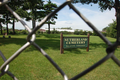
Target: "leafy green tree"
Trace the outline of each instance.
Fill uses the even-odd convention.
[[[87,35],[87,31],[83,31],[83,35]]]
[[[1,31],[1,34],[3,34],[3,30],[2,32],[3,28],[2,23],[5,24],[5,21],[8,19],[4,20],[6,19],[2,16],[5,15],[6,11],[6,10],[5,6],[1,6],[0,11],[1,16],[0,17],[0,25],[1,29],[0,27]]]
[[[47,0],[48,3],[44,5],[45,15],[47,15],[52,12],[57,8],[57,5],[53,3],[49,0],[48,2]],[[57,19],[57,14],[56,14],[52,17],[50,18],[52,19],[50,19],[45,23],[48,24],[48,34],[50,34],[50,24],[55,24],[56,23],[54,19]]]
[[[120,3],[119,2],[119,0],[114,0],[116,1],[110,0],[73,0],[73,3],[77,3],[86,4],[93,4],[91,3],[95,4],[99,4],[99,9],[100,7],[101,11],[108,9],[110,10],[114,7],[115,9],[115,4],[117,4],[116,2]],[[117,6],[118,5],[116,5],[116,6]]]
[[[92,35],[92,32],[90,31],[87,32],[91,35]]]
[[[113,22],[114,23],[110,23],[107,28],[106,30],[107,36],[115,38],[117,37],[117,30],[116,29],[117,23],[114,19]]]
[[[7,13],[6,12],[6,10],[4,6],[1,6],[0,11],[0,15],[1,13],[0,18],[0,26],[1,34],[3,34],[3,30],[2,32],[3,28],[2,24],[5,24],[5,19],[3,18],[3,14]]]
[[[79,30],[77,28],[74,32],[74,34],[79,35]]]
[[[36,25],[36,20],[40,21],[45,15],[44,14],[43,5],[43,1],[41,0],[23,0],[25,1],[24,4],[22,8],[23,10],[27,10],[28,12],[28,16],[25,17],[27,21],[32,20],[32,27],[34,28]]]
[[[41,14],[41,12],[37,10],[39,9],[40,11],[41,7],[42,4],[40,4],[41,0],[12,0],[8,3],[8,7],[9,6],[19,15],[23,18],[26,18],[28,20],[32,20],[33,24],[33,27],[35,27],[35,24],[36,18],[39,19],[41,18],[37,15],[40,14]],[[13,25],[13,35],[15,32],[14,28],[15,30],[15,21],[17,21],[15,17],[13,15],[12,16],[10,12],[8,16],[8,14],[4,14],[9,12],[6,10],[5,11],[7,12],[3,12],[4,18],[6,22],[7,26],[7,31],[8,29],[8,22],[12,20],[12,22],[11,22]],[[6,8],[1,8],[4,9]],[[29,10],[31,11],[26,11]],[[10,14],[10,18],[9,16]]]
[[[0,17],[0,26],[1,34],[3,34],[2,30],[3,30],[2,22],[3,23],[6,21],[4,19]]]
[[[13,34],[15,34],[15,21],[17,21],[15,17],[7,10],[5,6],[0,6],[3,8],[0,8],[0,14],[2,15],[1,19],[4,19],[4,22],[2,23],[6,24],[7,34],[9,33],[8,30],[8,23],[13,24]],[[11,0],[7,5],[10,7],[21,16],[23,16],[21,17],[26,16],[25,13],[27,11],[22,10],[21,7],[24,0]],[[21,14],[22,12],[22,15]],[[2,25],[1,24],[1,26],[2,26]]]
[[[70,27],[63,27],[60,29],[67,29],[72,30],[72,28]]]
[[[92,35],[95,36],[99,36],[93,31]]]
[[[27,11],[23,10],[22,8],[24,4],[24,1],[26,0],[11,0],[11,1],[8,5],[19,15],[23,18],[27,16],[28,16]],[[12,24],[13,34],[15,34],[15,22],[18,21],[12,14],[11,16]]]
[[[2,13],[1,21],[3,19],[4,22],[1,22],[6,25],[7,35],[9,33],[8,30],[8,23],[11,23],[10,18],[11,20],[11,16],[9,15],[11,15],[9,11],[8,11],[4,8],[5,9],[1,9],[0,11],[3,10],[5,10],[3,12],[5,13]],[[2,25],[1,26],[2,28]]]
[[[80,30],[79,33],[81,35],[83,35],[83,30]]]
[[[106,31],[108,27],[106,27],[102,29],[102,31]]]
[[[9,6],[15,11],[20,9],[21,0],[12,0],[8,3],[8,7]],[[15,35],[15,21],[17,21],[15,17],[10,13],[11,15],[10,14],[11,18],[10,20],[12,20],[11,24],[12,24],[13,35],[14,33]],[[19,1],[19,2],[18,3],[18,1]]]
[[[99,7],[101,11],[103,11],[107,9],[111,10],[113,7],[115,9],[116,13],[115,13],[117,25],[116,24],[117,34],[117,41],[119,41],[120,43],[120,38],[119,40],[120,34],[120,1],[118,0],[73,0],[73,3],[77,3],[86,4],[91,4],[91,3],[95,4],[99,4]]]

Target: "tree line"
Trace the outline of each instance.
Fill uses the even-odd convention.
[[[62,33],[65,34],[69,34],[82,35],[87,35],[89,33],[91,35],[96,36],[98,35],[94,32],[90,31],[80,30],[76,29],[74,32],[64,31],[58,31],[54,28],[50,33],[51,34],[58,34]],[[20,34],[25,35],[29,34],[28,33],[28,31],[26,30],[19,30],[15,29],[16,35],[22,35]],[[48,34],[48,30],[45,31],[45,32],[38,30],[36,31],[36,35],[43,34]],[[12,29],[8,29],[9,34],[11,35],[12,33]],[[3,32],[3,34],[7,33],[7,30],[5,29],[1,31]],[[4,27],[3,26],[3,28],[4,28]]]
[[[112,38],[116,38],[117,36],[117,32],[116,27],[117,23],[114,19],[113,22],[109,24],[108,25],[108,26],[102,29],[101,33],[105,36],[112,37]],[[60,34],[62,32],[64,34],[69,34],[82,35],[87,35],[89,32],[89,34],[95,36],[99,36],[93,31],[89,31],[76,29],[74,32],[62,31],[57,31],[55,28],[49,33],[54,34]],[[22,34],[28,34],[28,31],[26,30],[16,30],[15,28],[15,31],[17,35]],[[45,32],[38,30],[36,33],[37,35],[42,34],[47,34],[48,32],[48,30],[45,31],[47,32]],[[3,34],[7,33],[7,31],[5,27],[3,27],[3,31],[2,29]],[[9,34],[13,34],[12,27],[11,29],[9,28],[8,30]],[[72,30],[72,28],[70,27],[63,27],[59,29],[68,29]],[[1,30],[0,32],[1,34]]]
[[[44,3],[44,1],[42,0],[11,0],[7,5],[11,7],[17,14],[21,16],[21,18],[26,19],[24,20],[28,21],[32,20],[32,27],[33,29],[36,25],[36,21],[40,21],[47,15],[51,12],[55,10],[57,7],[57,5],[53,3],[49,0],[46,2],[48,3]],[[15,22],[18,21],[6,8],[5,6],[0,6],[0,15],[1,13],[0,18],[0,25],[1,35],[2,33],[3,28],[2,24],[6,25],[7,34],[9,33],[8,28],[8,24],[12,24],[13,35],[14,33],[15,35]],[[47,21],[46,24],[48,24],[48,28],[50,31],[50,24],[55,24],[55,20],[53,19],[57,19],[57,14],[55,14],[52,18]]]

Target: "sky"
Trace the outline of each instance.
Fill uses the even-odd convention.
[[[83,5],[79,3],[75,4],[73,4],[89,21],[92,22],[93,25],[96,26],[97,29],[101,31],[104,28],[108,26],[108,24],[112,23],[114,18],[115,21],[115,11],[113,8],[111,11],[107,10],[103,12],[101,12],[98,5],[96,4],[91,5],[93,6],[89,5]],[[67,6],[65,7],[57,13],[58,15],[57,19],[58,18],[59,19],[54,20],[56,21],[56,24],[55,25],[51,25],[51,28],[58,28],[67,27],[71,27],[73,29],[79,29],[91,31],[93,30],[78,16],[72,9],[71,9]],[[54,3],[58,5],[58,8],[62,3],[66,1],[67,0],[51,0],[53,4]],[[16,27],[14,28],[19,29],[25,29],[21,23],[19,22],[17,22],[15,23]],[[26,22],[31,29],[32,27],[32,22],[30,21],[28,22]],[[42,29],[48,28],[47,24],[46,24],[42,26]],[[36,23],[39,24],[39,22]]]

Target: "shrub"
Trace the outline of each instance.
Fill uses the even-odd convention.
[[[27,30],[21,30],[21,32],[19,33],[24,34],[28,34]]]
[[[102,32],[103,35],[106,36],[107,36],[107,33],[106,32]]]
[[[76,31],[75,29],[74,34],[79,35],[79,31],[77,29]]]
[[[93,31],[92,35],[94,36],[98,36],[98,34]]]

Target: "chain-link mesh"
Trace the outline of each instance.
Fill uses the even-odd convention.
[[[5,6],[9,12],[10,11],[13,14],[15,18],[17,18],[28,31],[29,33],[27,37],[27,42],[19,49],[9,58],[6,60],[5,56],[1,53],[3,52],[0,52],[0,55],[3,59],[5,61],[0,68],[1,74],[0,72],[0,77],[4,75],[6,73],[10,76],[15,80],[18,80],[12,73],[8,71],[9,65],[9,63],[19,56],[20,53],[21,55],[21,52],[25,50],[28,46],[32,45],[42,53],[55,68],[60,72],[64,79],[65,80],[75,80],[90,72],[90,71],[94,69],[101,64],[110,58],[112,58],[113,61],[119,66],[120,66],[120,61],[116,58],[114,54],[115,50],[119,44],[120,43],[116,41],[113,45],[101,32],[100,33],[97,29],[89,20],[86,20],[88,19],[84,17],[82,13],[75,8],[71,3],[72,0],[68,0],[62,4],[54,11],[47,15],[32,31],[29,26],[23,21],[19,15],[15,12],[6,4],[8,1],[9,0],[4,0],[0,2],[0,6]],[[108,46],[108,48],[106,48],[107,55],[104,57],[99,61],[84,71],[73,77],[74,78],[69,79],[62,69],[54,62],[56,61],[53,61],[51,57],[38,45],[36,45],[38,44],[34,42],[36,37],[35,38],[35,34],[34,33],[43,26],[43,24],[59,11],[66,6],[67,4],[70,8],[71,9],[81,18],[82,18],[84,22],[96,32],[99,36]]]

